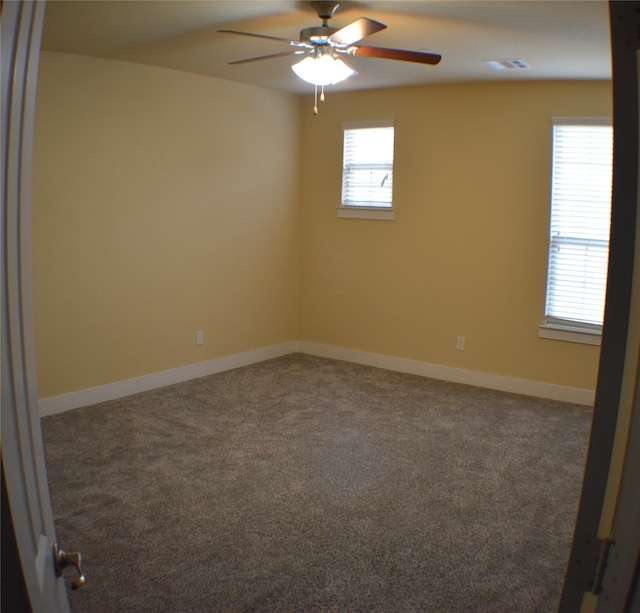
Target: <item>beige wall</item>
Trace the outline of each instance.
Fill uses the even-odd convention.
[[[299,98],[289,95],[186,73],[121,62],[43,52],[37,100],[34,167],[33,222],[34,312],[40,397],[49,397],[296,339],[298,299],[300,156]],[[196,346],[196,330],[205,330],[205,345]]]
[[[308,99],[165,69],[47,52],[42,57],[36,120],[33,209],[34,303],[40,396],[46,398],[296,339],[484,372],[594,390],[599,348],[537,338],[543,313],[549,204],[551,116],[609,116],[612,109],[609,83],[468,84],[339,94],[332,90],[315,118]],[[395,222],[336,219],[340,198],[342,121],[394,119],[396,127],[395,206]],[[456,335],[466,336],[466,351],[455,351]],[[205,330],[205,345],[195,345],[196,330]]]
[[[308,100],[304,108],[303,159],[303,232],[301,274],[300,336],[307,341],[454,367],[586,389],[594,389],[600,348],[537,338],[537,326],[543,321],[549,210],[551,150],[551,116],[611,116],[611,88],[609,83],[555,83],[465,84],[338,94],[330,92],[317,117],[311,116]],[[342,121],[394,119],[396,131],[394,188],[395,222],[337,219],[335,207],[340,203]],[[466,337],[466,351],[454,350],[457,335]]]

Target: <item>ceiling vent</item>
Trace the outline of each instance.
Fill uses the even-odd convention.
[[[486,60],[482,61],[493,69],[498,71],[502,70],[525,69],[530,69],[531,67],[521,60],[517,59],[511,60]]]

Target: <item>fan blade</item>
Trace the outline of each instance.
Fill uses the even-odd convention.
[[[229,33],[265,39],[274,40],[281,42],[284,42],[292,46],[302,46],[306,47],[307,45],[298,41],[293,41],[288,39],[272,36],[245,32],[232,30],[225,30],[218,30],[219,33]]]
[[[441,59],[440,55],[431,53],[414,51],[392,49],[364,46],[354,47],[349,49],[349,54],[360,56],[405,61],[421,63],[432,65],[437,65]]]
[[[304,52],[294,51],[288,51],[279,53],[262,56],[255,57],[239,60],[234,61],[227,63],[230,65],[242,64],[247,63],[264,60],[271,59],[293,55],[299,54]]]
[[[366,18],[361,18],[357,20],[333,33],[328,39],[331,42],[340,45],[351,45],[362,39],[386,28],[387,26],[379,22]]]

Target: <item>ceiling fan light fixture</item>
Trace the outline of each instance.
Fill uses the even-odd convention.
[[[308,83],[319,86],[332,85],[336,84],[346,79],[357,72],[339,58],[336,58],[328,54],[324,54],[316,57],[307,56],[302,61],[292,65],[292,69],[297,76]]]

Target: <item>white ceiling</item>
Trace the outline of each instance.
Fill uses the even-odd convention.
[[[366,0],[342,2],[330,25],[341,27],[363,16],[385,23],[388,28],[362,41],[364,45],[436,52],[442,55],[442,62],[436,66],[361,57],[349,58],[360,74],[332,88],[338,91],[452,82],[566,79],[611,79],[608,5],[606,0],[500,0],[390,1]],[[43,49],[137,62],[181,70],[296,93],[309,93],[312,87],[298,79],[288,67],[298,59],[288,57],[232,66],[226,64],[231,61],[289,50],[286,44],[275,41],[218,33],[218,29],[227,28],[297,40],[301,29],[322,24],[308,2],[257,0],[85,0],[81,1],[49,0],[45,20]],[[530,69],[494,71],[482,61],[518,59],[529,65]]]

